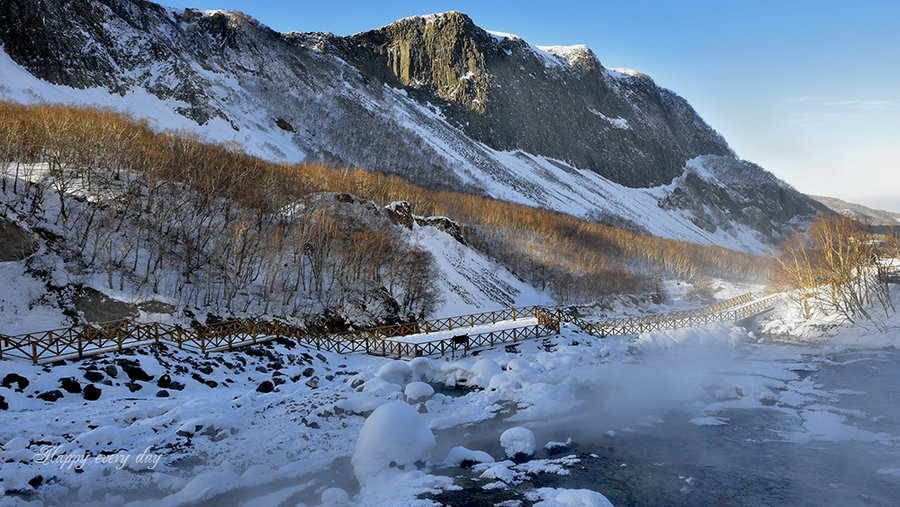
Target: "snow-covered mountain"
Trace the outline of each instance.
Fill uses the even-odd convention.
[[[326,160],[400,175],[427,188],[464,190],[524,204],[549,208],[666,237],[716,244],[760,253],[822,208],[761,168],[737,158],[722,137],[704,122],[685,100],[638,72],[606,69],[587,47],[536,47],[515,36],[485,31],[459,12],[403,19],[380,29],[345,37],[324,33],[276,33],[243,13],[171,9],[141,0],[10,0],[0,23],[0,95],[6,99],[104,105],[156,120],[158,128],[188,128],[217,141],[238,141],[250,153],[277,160]]]
[[[864,224],[878,228],[887,229],[900,227],[900,213],[896,213],[883,210],[870,208],[859,204],[849,202],[833,197],[813,195],[809,195],[809,197],[827,207],[836,213],[852,217]]]

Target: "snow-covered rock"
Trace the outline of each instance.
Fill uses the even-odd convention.
[[[514,458],[518,456],[524,456],[529,457],[534,455],[536,444],[535,437],[532,431],[523,427],[513,427],[503,432],[500,437],[500,443],[508,458]]]
[[[378,407],[367,419],[360,431],[352,461],[355,473],[361,484],[365,487],[368,482],[386,472],[393,466],[403,468],[415,466],[416,462],[427,460],[436,443],[434,435],[428,427],[425,418],[409,405],[403,403],[391,402]]]
[[[527,493],[526,496],[529,500],[537,501],[534,507],[612,507],[613,505],[606,497],[599,493],[591,490],[583,489],[567,489],[541,488],[533,492]]]
[[[433,387],[426,383],[422,382],[412,382],[406,386],[404,393],[407,399],[411,401],[417,401],[429,398],[435,393]]]
[[[444,462],[446,465],[453,466],[461,466],[464,462],[477,463],[493,463],[495,462],[494,458],[484,451],[472,450],[462,446],[458,446],[453,448],[449,451],[448,456]]]
[[[348,493],[344,490],[340,488],[328,488],[322,492],[321,499],[323,505],[344,505],[349,503],[350,499]]]

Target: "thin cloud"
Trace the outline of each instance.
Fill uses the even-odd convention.
[[[852,99],[848,100],[845,100],[830,102],[825,105],[839,107],[846,107],[864,110],[865,111],[882,110],[891,108],[897,105],[897,102],[893,100],[882,100],[860,99]]]

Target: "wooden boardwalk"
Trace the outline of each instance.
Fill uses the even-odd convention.
[[[331,334],[317,334],[299,327],[277,322],[238,320],[188,328],[159,323],[137,323],[129,320],[100,324],[88,324],[53,330],[10,336],[0,334],[0,359],[15,359],[41,363],[80,358],[154,343],[168,345],[202,354],[234,349],[249,345],[279,340],[292,342],[305,347],[342,354],[361,353],[402,358],[446,354],[541,338],[559,333],[561,323],[573,325],[599,338],[705,325],[715,322],[739,320],[769,310],[776,300],[772,297],[755,300],[749,293],[705,308],[639,317],[612,319],[600,322],[589,322],[572,316],[562,311],[535,306],[517,308]],[[402,337],[457,330],[455,336],[409,341]],[[504,323],[504,329],[476,332],[475,326]]]

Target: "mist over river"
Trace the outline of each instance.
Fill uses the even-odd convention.
[[[763,339],[751,343],[707,336],[701,340],[689,340],[672,347],[655,343],[635,347],[627,360],[598,365],[590,371],[571,371],[580,381],[577,396],[581,402],[567,412],[558,405],[534,406],[500,420],[485,422],[461,435],[458,430],[446,432],[439,440],[501,455],[495,434],[515,422],[533,429],[538,442],[572,440],[562,454],[540,449],[534,459],[575,455],[580,463],[567,467],[567,473],[535,473],[510,491],[485,492],[479,470],[447,469],[465,489],[436,495],[435,499],[449,503],[475,493],[490,502],[524,498],[520,495],[535,488],[589,489],[603,494],[616,505],[897,505],[900,494],[900,352],[892,346],[855,347],[786,345]]]

